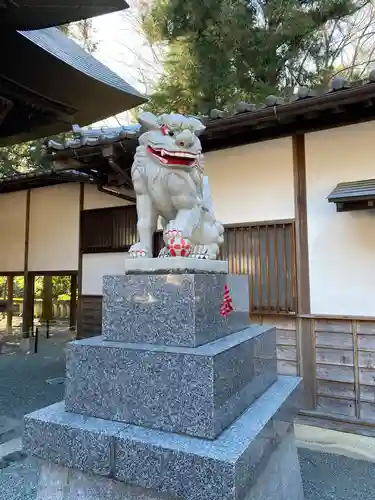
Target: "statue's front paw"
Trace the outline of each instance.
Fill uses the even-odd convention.
[[[171,240],[177,238],[181,238],[182,236],[182,231],[174,228],[172,227],[167,227],[167,228],[164,232],[164,241],[168,243]]]
[[[131,258],[141,258],[152,257],[152,255],[149,250],[139,243],[135,243],[137,244],[132,245],[129,251],[129,254]]]
[[[217,254],[212,246],[213,245],[195,245],[192,247],[192,251],[190,257],[198,259],[203,259],[216,260],[217,256]]]
[[[160,251],[158,257],[161,258],[166,258],[171,256],[168,248],[167,247],[163,247]]]

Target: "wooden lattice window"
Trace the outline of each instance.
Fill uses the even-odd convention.
[[[296,313],[296,277],[294,221],[249,224],[229,225],[225,227],[225,240],[221,250],[220,258],[227,259],[229,263],[229,272],[233,274],[245,274],[249,275],[250,301],[250,312],[255,313],[267,312],[286,313]],[[136,210],[134,206],[83,211],[81,225],[81,250],[85,253],[127,251],[131,245],[137,241],[136,216]],[[157,256],[163,245],[162,232],[157,232],[154,237],[154,256]]]
[[[225,240],[221,250],[220,258],[228,260],[230,274],[249,274],[250,302],[250,312],[255,312],[296,313],[296,281],[294,222],[270,222],[258,224],[251,224],[229,225],[225,227]],[[157,232],[154,238],[154,254],[156,257],[163,245],[162,232]]]
[[[244,224],[225,227],[225,241],[221,251],[221,258],[228,260],[230,274],[249,274],[250,302],[250,312],[254,313],[259,312],[296,313],[296,280],[294,222],[270,222],[258,224]]]
[[[81,251],[84,253],[91,253],[125,251],[129,250],[130,246],[137,241],[137,218],[135,206],[126,206],[124,207],[118,207],[83,211],[81,214]]]

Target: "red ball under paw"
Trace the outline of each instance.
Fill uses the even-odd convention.
[[[169,252],[172,257],[186,257],[190,254],[191,250],[191,245],[189,241],[181,237],[174,237],[176,238],[172,238],[169,242],[168,247]]]

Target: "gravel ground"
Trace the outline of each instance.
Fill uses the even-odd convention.
[[[25,355],[10,352],[0,356],[0,443],[2,424],[20,422],[25,414],[63,399],[64,385],[47,385],[46,379],[63,377],[65,369],[64,344],[72,334],[66,331],[56,335],[47,341],[41,337],[40,352],[36,355]],[[300,460],[305,492],[305,500],[375,500],[375,464],[351,459],[335,455],[319,453],[304,449],[299,449]],[[0,500],[35,500],[39,469],[38,461],[27,458],[0,469]]]
[[[299,453],[305,493],[305,500],[375,500],[375,464],[363,461],[352,459],[337,455],[315,452],[300,448]]]
[[[25,414],[63,399],[64,389],[64,384],[53,385],[46,382],[48,379],[59,378],[63,377],[65,372],[65,343],[72,337],[73,333],[67,330],[62,332],[57,332],[48,340],[41,335],[38,354],[22,354],[18,348],[13,351],[8,349],[5,354],[0,354],[0,443],[16,436],[18,431],[10,437],[9,430],[13,427],[19,427]]]
[[[375,500],[375,464],[349,459],[344,457],[301,449],[299,452],[305,492],[305,500]],[[0,471],[0,500],[35,500],[39,469],[38,461],[28,459],[20,463],[14,464]]]

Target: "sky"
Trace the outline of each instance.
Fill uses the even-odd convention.
[[[137,35],[136,31],[132,29],[131,25],[126,16],[127,13],[115,13],[98,17],[93,19],[94,33],[95,38],[98,43],[98,49],[95,53],[95,56],[125,79],[131,84],[138,87],[132,68],[132,64],[135,60],[131,50],[141,50],[141,41]]]
[[[145,94],[150,91],[149,84],[150,80],[155,80],[158,69],[151,51],[147,46],[144,39],[137,29],[136,16],[134,9],[128,9],[125,11],[98,17],[93,19],[94,39],[98,44],[98,48],[94,55],[99,60],[122,77],[139,91]],[[103,122],[112,126],[118,125],[118,121],[123,124],[128,123],[132,120],[128,113],[124,113],[117,116],[117,120],[110,119]],[[142,83],[142,74],[145,81],[146,79],[146,84]]]

